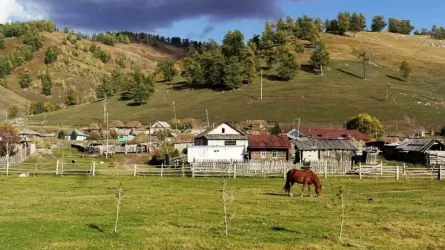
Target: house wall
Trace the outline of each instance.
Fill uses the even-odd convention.
[[[243,161],[246,150],[244,146],[189,146],[187,149],[187,159],[189,163],[195,162],[210,161],[227,161],[231,160],[238,161]]]
[[[315,162],[319,161],[319,151],[303,151],[302,154],[301,160],[304,161],[308,161]]]
[[[210,146],[224,146],[225,144],[225,140],[208,140],[207,143]],[[243,146],[247,148],[248,144],[248,140],[236,140],[236,146]]]
[[[273,158],[273,151],[275,150],[270,149],[259,150],[255,149],[253,150],[249,150],[249,159],[252,160],[256,161],[263,160],[281,160],[285,161],[288,160],[288,150],[278,149],[276,150],[277,152],[277,158]],[[261,151],[265,151],[265,158],[262,158],[261,155]]]
[[[75,140],[78,141],[84,141],[88,138],[85,136],[80,136],[78,135]]]
[[[195,144],[193,143],[175,143],[174,146],[174,148],[178,150],[181,153],[185,152],[185,151],[189,146],[193,146]]]
[[[206,134],[226,134],[235,135],[233,134],[239,135],[240,133],[232,128],[226,124],[220,124],[220,125],[216,127]],[[222,130],[224,129],[224,133],[221,132],[223,132]]]

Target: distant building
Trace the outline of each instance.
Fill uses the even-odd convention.
[[[293,142],[295,146],[295,162],[316,162],[324,160],[334,160],[339,162],[350,161],[354,155],[355,156],[358,149],[351,141],[342,139],[340,140],[319,140],[305,137],[296,139]]]
[[[87,135],[80,131],[76,129],[74,129],[69,131],[68,131],[64,133],[64,139],[67,140],[79,141],[83,141],[87,139]]]
[[[263,160],[281,160],[286,161],[290,159],[289,151],[291,147],[291,143],[286,136],[280,136],[274,135],[265,134],[261,135],[248,135],[248,149],[249,159],[254,161]]]
[[[187,147],[195,145],[194,144],[195,135],[191,134],[180,134],[173,139],[174,147],[176,149],[181,153],[186,153],[186,151]]]
[[[383,152],[385,159],[391,160],[395,160],[417,164],[432,165],[441,164],[445,164],[445,145],[441,142],[437,140],[427,139],[407,139],[399,143],[387,144],[384,147]]]
[[[169,123],[164,121],[156,121],[150,128],[150,132],[152,135],[157,133],[159,132],[163,132],[163,131],[171,129],[171,127]]]
[[[216,126],[207,130],[196,137],[194,141],[194,146],[190,146],[187,148],[188,162],[217,161],[244,161],[246,155],[248,143],[248,139],[246,134],[227,123],[221,123]]]
[[[295,139],[299,137],[307,137],[320,140],[347,140],[354,139],[358,141],[362,141],[367,142],[371,140],[371,137],[357,130],[335,129],[326,129],[322,128],[322,129],[316,128],[318,129],[310,128],[300,128],[300,130],[294,129],[287,134],[290,139]]]

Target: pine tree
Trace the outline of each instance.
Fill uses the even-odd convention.
[[[3,33],[0,31],[0,49],[1,49],[5,48],[4,41],[5,37]]]
[[[52,79],[49,73],[47,72],[41,77],[42,89],[42,94],[47,95],[45,96],[49,96],[51,95],[52,85]]]
[[[244,71],[243,74],[245,77],[244,81],[250,84],[254,81],[254,80],[256,76],[256,59],[255,54],[250,46],[246,46],[243,52],[243,59],[242,57],[243,63],[244,68],[243,66]]]
[[[340,12],[338,15],[337,20],[338,18],[338,31],[342,34],[349,31],[350,29],[350,18],[351,20],[350,13],[348,12]]]
[[[21,87],[22,88],[29,88],[32,81],[32,80],[29,74],[27,73],[23,73],[21,74],[20,75],[19,79],[19,83]]]
[[[242,51],[245,45],[244,44],[244,35],[241,31],[237,30],[233,30],[235,31],[230,31],[224,36],[222,48],[222,52],[225,57],[230,57],[234,56],[238,57],[241,56]]]
[[[298,73],[301,66],[299,62],[297,60],[297,54],[289,48],[285,47],[280,50],[279,60],[278,75],[281,79],[288,81],[292,80]]]
[[[133,100],[136,104],[142,105],[143,104],[151,97],[154,92],[154,79],[152,75],[145,76],[144,74],[139,71],[141,70],[137,70],[131,75],[130,82],[132,83],[128,84],[132,87],[131,88],[127,90],[131,92],[131,96]]]
[[[243,82],[243,67],[238,58],[236,57],[232,57],[228,59],[224,68],[224,75],[223,80],[226,88],[231,89],[235,89],[240,88]]]
[[[329,54],[326,48],[326,44],[324,42],[320,41],[316,44],[316,45],[315,49],[310,59],[309,63],[313,66],[320,69],[321,76],[322,74],[323,76],[323,67],[329,65],[330,61]]]
[[[411,74],[412,70],[412,69],[408,62],[404,61],[403,61],[400,66],[399,70],[402,76],[405,81],[408,79],[410,74]]]
[[[66,92],[66,95],[65,104],[69,106],[72,106],[77,104],[77,94],[75,90],[71,88]]]
[[[262,34],[261,39],[261,49],[267,49],[273,46],[274,45],[275,37],[275,33],[271,23],[270,22],[266,22],[265,24],[265,28]]]

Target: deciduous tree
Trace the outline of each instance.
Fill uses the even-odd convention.
[[[408,79],[410,74],[411,74],[412,70],[412,69],[408,62],[404,61],[401,64],[400,69],[399,67],[399,72],[400,72],[402,76],[405,81]]]
[[[288,81],[292,80],[298,73],[301,65],[300,64],[297,60],[297,54],[289,48],[285,47],[280,50],[279,60],[278,75],[281,79]]]
[[[377,138],[381,137],[383,135],[384,131],[383,127],[378,119],[366,113],[362,113],[357,116],[350,119],[346,122],[346,128],[348,129],[352,129],[357,130],[370,136]]]
[[[41,76],[42,90],[42,94],[47,95],[45,96],[49,96],[51,95],[52,85],[52,80],[51,76],[48,72],[44,72],[46,73]]]
[[[19,79],[19,83],[22,89],[23,88],[29,88],[32,81],[32,80],[29,74],[25,72],[26,73],[21,73]]]
[[[372,20],[371,30],[374,32],[381,32],[387,25],[386,21],[385,20],[384,16],[378,15],[379,16],[374,16]]]
[[[157,65],[156,72],[158,73],[162,73],[166,81],[171,81],[177,73],[174,68],[174,62],[170,59],[168,59],[161,62]]]
[[[367,80],[366,75],[367,69],[370,59],[370,55],[365,51],[363,50],[358,53],[357,58],[360,62],[362,64],[363,70],[363,79]]]
[[[252,83],[256,76],[256,59],[255,54],[251,47],[247,45],[244,49],[242,59],[244,73],[243,71],[244,79],[244,81],[248,83],[248,84]]]
[[[245,46],[244,41],[244,35],[241,31],[237,30],[233,30],[235,31],[229,31],[225,36],[223,40],[222,51],[223,55],[228,58],[229,57],[235,56],[236,57],[240,57],[244,47]]]
[[[323,74],[323,67],[329,65],[330,61],[329,54],[326,48],[326,44],[324,42],[320,41],[316,44],[316,46],[314,52],[313,52],[311,57],[309,63],[313,66],[320,69],[320,72],[322,76]]]
[[[229,58],[224,68],[224,78],[223,76],[224,83],[226,88],[231,89],[235,89],[240,88],[243,82],[243,67],[238,58],[236,57],[232,57],[230,58]]]

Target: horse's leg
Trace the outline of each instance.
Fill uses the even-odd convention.
[[[309,183],[308,186],[309,197],[311,197],[311,192],[310,187],[311,189],[311,183]]]
[[[288,196],[293,197],[292,191],[291,190],[294,184],[294,183],[292,180],[290,183],[289,193],[288,191]]]
[[[302,188],[301,192],[300,197],[303,197],[304,189],[306,185],[305,181],[304,183],[303,181]]]

